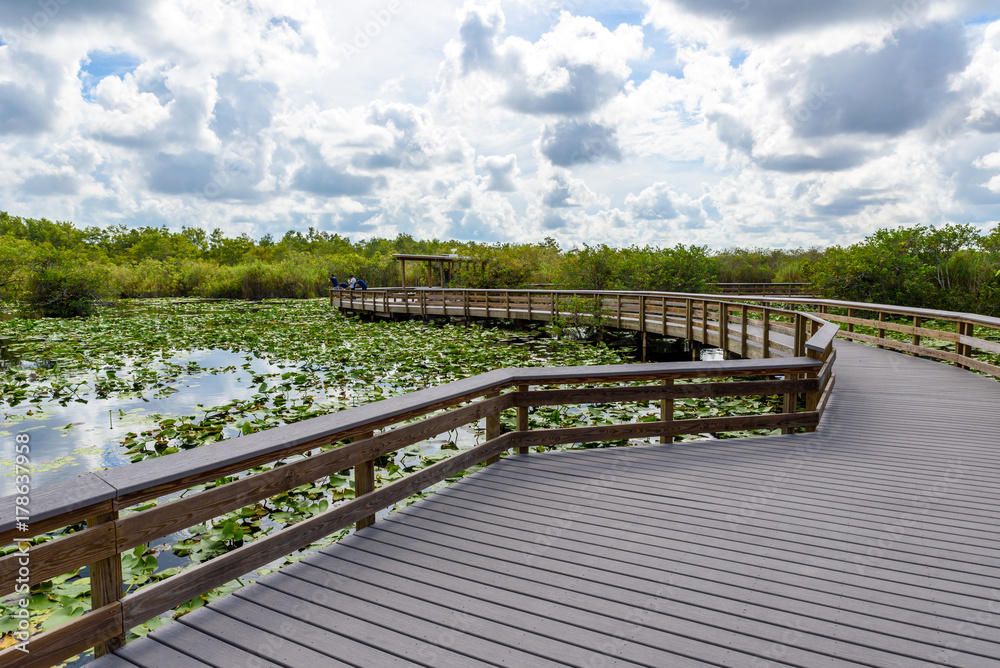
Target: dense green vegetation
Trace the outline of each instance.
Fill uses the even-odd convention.
[[[453,276],[453,285],[488,288],[551,285],[569,289],[637,289],[709,292],[715,282],[813,282],[815,294],[832,298],[1000,314],[1000,225],[984,236],[971,225],[949,225],[939,228],[913,227],[879,231],[853,246],[788,250],[732,248],[715,252],[704,246],[678,244],[672,248],[588,246],[563,251],[552,238],[538,244],[485,244],[447,240],[418,241],[407,235],[354,242],[339,235],[315,230],[287,232],[281,239],[224,236],[221,232],[186,227],[178,232],[162,227],[79,228],[70,223],[21,218],[0,212],[0,295],[48,316],[85,315],[93,302],[127,297],[308,298],[324,294],[329,276],[360,275],[373,287],[399,285],[401,278],[393,253],[444,254],[452,252],[481,259]],[[426,284],[427,265],[407,263],[407,284]]]

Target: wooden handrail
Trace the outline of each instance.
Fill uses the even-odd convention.
[[[760,359],[571,367],[503,369],[200,448],[86,475],[32,491],[32,528],[34,536],[88,519],[87,529],[31,547],[31,585],[90,564],[93,586],[102,592],[93,611],[81,619],[33,637],[29,657],[11,648],[0,653],[0,665],[41,666],[62,660],[92,645],[99,655],[117,647],[127,630],[198,595],[351,525],[369,523],[375,512],[472,466],[493,460],[511,447],[523,453],[531,446],[655,436],[669,442],[675,435],[736,430],[816,428],[832,386],[832,335],[837,327],[814,315],[759,308],[716,300],[683,301],[664,296],[625,295],[626,311],[615,316],[643,328],[664,322],[678,331],[694,330],[706,341],[764,352]],[[369,470],[374,459],[449,430],[483,420],[488,424],[486,442],[377,489],[368,484],[354,499],[122,598],[114,574],[123,552],[228,512],[348,468]],[[527,407],[555,404],[661,401],[664,407],[678,398],[752,396],[764,393],[793,397],[791,408],[777,414],[674,420],[672,412],[655,422],[528,431]],[[390,303],[408,311],[418,300],[423,313],[454,309],[467,315],[490,307],[489,296],[472,291],[385,290],[379,297],[352,296],[355,306],[371,311]],[[118,512],[147,500],[307,451],[313,455],[123,517]],[[0,535],[5,545],[25,537],[15,529],[12,496],[0,500]],[[0,595],[14,590],[18,572],[15,554],[0,558]],[[650,381],[658,384],[646,386],[530,390],[534,387]],[[555,316],[577,293],[561,292],[533,314]],[[502,312],[520,312],[533,293],[506,291]],[[696,383],[673,382],[701,378],[740,378],[748,376],[781,376],[780,380]],[[517,431],[500,434],[499,414],[517,409]],[[811,339],[805,340],[807,318],[822,323]],[[807,411],[796,411],[794,397],[807,396]],[[355,441],[327,451],[315,451],[319,447],[351,439]],[[750,317],[767,313],[788,322]],[[739,311],[743,322],[729,321]],[[699,322],[685,321],[685,313]]]

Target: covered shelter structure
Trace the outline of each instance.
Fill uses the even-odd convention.
[[[456,255],[455,253],[446,255],[396,254],[392,256],[401,263],[401,287],[406,288],[406,262],[422,263],[426,262],[428,270],[427,275],[427,287],[435,287],[434,282],[435,273],[439,278],[439,287],[447,287],[454,273],[456,266],[460,267],[481,261],[476,258]]]

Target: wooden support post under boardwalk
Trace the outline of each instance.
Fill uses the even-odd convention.
[[[663,398],[660,403],[660,418],[661,422],[669,422],[673,420],[674,402],[674,398]],[[660,443],[663,444],[673,442],[674,437],[664,435],[660,437]],[[675,384],[673,379],[666,379],[660,382],[665,387],[671,387]]]
[[[528,406],[518,406],[516,409],[516,427],[517,431],[528,431],[529,425]],[[529,454],[529,446],[517,446],[516,451],[517,454]],[[519,393],[526,394],[529,390],[529,386],[525,385],[520,385],[516,388]]]
[[[89,565],[91,588],[92,610],[96,610],[105,606],[121,600],[123,589],[123,580],[121,558],[119,554],[115,555]],[[126,637],[126,630],[122,624],[120,634],[95,646],[94,651],[95,658],[110,654],[125,645]],[[109,522],[113,522],[118,519],[118,511],[112,511],[87,519],[87,526],[92,527]]]
[[[500,421],[500,413],[494,413],[485,417],[486,425],[486,440],[489,441],[499,437],[501,428]],[[500,455],[498,454],[485,460],[485,465],[490,465],[499,461]],[[487,399],[499,396],[500,392],[493,392],[486,395]]]
[[[354,467],[354,478],[355,498],[375,491],[375,479],[374,460],[368,460],[358,464]],[[360,530],[375,523],[375,515],[371,515],[361,519],[356,522],[355,529]],[[361,440],[374,437],[374,432],[368,432],[357,437],[352,440]]]

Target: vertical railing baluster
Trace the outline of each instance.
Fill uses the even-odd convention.
[[[91,609],[95,610],[121,600],[123,593],[123,580],[121,555],[118,553],[89,565],[89,569],[91,588]],[[94,651],[95,658],[109,654],[124,646],[126,639],[126,630],[123,625],[119,634],[95,646]],[[93,527],[118,520],[118,511],[111,511],[87,519],[87,527]]]
[[[673,397],[660,399],[660,418],[661,422],[673,422],[674,402]],[[673,435],[661,435],[659,443],[663,444],[674,441]],[[661,385],[666,388],[672,388],[674,385],[674,379],[665,379],[661,381]]]
[[[747,304],[742,304],[741,309],[741,350],[740,354],[742,358],[746,359],[749,353],[748,330],[748,314],[749,312]]]
[[[770,324],[771,312],[769,308],[765,307],[762,310],[762,358],[770,358]]]
[[[500,412],[495,412],[485,417],[485,422],[486,432],[485,436],[487,442],[499,437],[501,430]],[[486,465],[494,464],[500,460],[500,455],[498,454],[488,458],[485,462]],[[485,398],[489,399],[497,397],[501,394],[498,390],[487,394]]]
[[[516,427],[517,431],[524,432],[528,431],[529,427],[529,415],[528,413],[529,407],[525,405],[519,405],[516,409],[516,419],[517,423]],[[529,390],[529,386],[520,384],[517,388],[518,393],[527,399],[527,394]],[[516,450],[517,454],[529,454],[529,447],[525,446],[517,446]]]
[[[374,491],[376,482],[375,475],[374,460],[368,460],[357,464],[354,468],[354,484],[355,498],[359,498],[364,495]],[[375,515],[373,514],[360,519],[356,523],[355,529],[360,530],[375,523]],[[355,441],[362,440],[374,437],[374,432],[367,432],[353,439]]]

